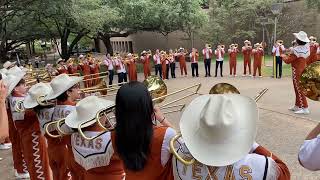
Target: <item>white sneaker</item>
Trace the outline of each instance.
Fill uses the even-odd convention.
[[[287,110],[293,111],[297,111],[301,110],[301,108],[297,106],[294,106],[290,108]]]
[[[245,77],[247,75],[243,74],[242,76]]]
[[[259,76],[259,78],[262,78],[262,76]]]
[[[6,150],[10,149],[12,145],[8,145],[9,143],[3,143],[5,144],[0,144],[0,150]],[[10,144],[11,144],[12,143],[10,143]]]
[[[237,77],[237,75],[234,75],[234,77]]]
[[[18,173],[16,169],[15,171],[15,175],[16,179],[30,179],[30,177],[29,173]]]
[[[0,161],[2,161],[4,159],[0,157]]]
[[[309,112],[308,108],[301,108],[303,109],[293,112],[296,114],[306,114],[304,115],[310,114],[310,110]]]

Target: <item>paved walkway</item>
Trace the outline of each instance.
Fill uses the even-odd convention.
[[[320,179],[319,173],[306,170],[300,166],[297,160],[297,153],[299,148],[308,132],[315,126],[320,118],[320,111],[318,110],[320,106],[320,102],[308,101],[310,106],[311,114],[304,116],[297,116],[287,110],[294,102],[294,95],[292,83],[290,77],[286,77],[282,79],[274,79],[267,77],[254,79],[250,77],[243,77],[239,76],[235,78],[226,76],[222,78],[221,77],[215,78],[214,77],[208,78],[204,78],[204,68],[200,66],[200,78],[193,78],[189,75],[188,77],[180,77],[177,69],[177,74],[178,78],[165,81],[168,87],[169,92],[198,83],[203,83],[199,93],[207,94],[211,87],[217,83],[224,82],[230,83],[237,87],[241,93],[241,94],[253,97],[264,88],[268,88],[270,90],[259,100],[258,105],[260,108],[260,118],[258,122],[258,127],[257,142],[272,151],[284,161],[286,162],[290,169],[292,175],[292,179],[297,180]],[[0,157],[4,157],[4,161],[0,161],[0,173],[2,176],[0,179],[12,179],[13,174],[12,167],[11,151],[0,151]],[[175,113],[168,116],[178,130],[178,128],[180,113]],[[195,96],[182,101],[185,103],[189,103]],[[238,64],[238,72],[242,72],[241,64]],[[168,101],[179,96],[179,95],[167,98]],[[227,64],[224,68],[224,72],[228,72]],[[139,74],[139,80],[143,80],[143,75]],[[189,68],[189,74],[191,71]]]

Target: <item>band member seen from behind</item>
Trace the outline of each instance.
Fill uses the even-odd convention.
[[[192,47],[192,52],[190,54],[191,63],[192,73],[192,77],[199,77],[198,68],[198,64],[199,54],[197,49],[193,48]]]
[[[264,55],[264,51],[262,45],[263,44],[258,43],[256,44],[255,45],[255,49],[252,50],[253,55],[254,59],[253,72],[254,70],[253,75],[253,77],[256,77],[256,72],[258,69],[259,77],[262,77],[261,70],[262,63],[262,59]]]
[[[103,63],[105,63],[103,64],[107,67],[109,74],[109,85],[112,85],[113,84],[114,70],[115,63],[113,59],[111,57],[109,53],[106,55],[106,58]]]
[[[206,74],[205,77],[209,77],[207,76],[211,77],[211,61],[213,54],[211,47],[211,45],[207,44],[206,43],[204,50],[203,48],[202,53],[204,58],[204,62]]]
[[[175,72],[176,66],[176,62],[175,64],[176,60],[175,53],[174,54],[172,49],[170,49],[169,52],[168,61],[169,59],[170,67],[171,77],[174,78],[176,78]]]
[[[67,138],[68,153],[72,179],[82,180],[102,179],[119,180],[123,180],[125,175],[122,162],[114,153],[113,145],[111,143],[111,131],[105,132],[105,129],[101,127],[95,119],[98,112],[108,107],[114,106],[114,102],[96,97],[97,96],[89,96],[78,102],[75,109],[65,118],[65,124],[70,128],[77,130],[82,123],[81,129],[87,138],[94,138],[91,140],[85,139],[83,135],[77,131]],[[108,124],[106,120],[106,116],[103,116],[99,119],[102,124]]]
[[[307,100],[305,95],[303,92],[303,88],[300,83],[300,79],[303,72],[307,64],[307,59],[309,58],[310,54],[310,48],[308,43],[310,42],[310,41],[307,35],[304,31],[300,31],[299,33],[294,33],[294,35],[296,39],[297,46],[293,48],[293,53],[289,55],[282,54],[281,57],[284,62],[288,64],[291,64],[292,68],[292,72],[293,84],[296,97],[295,100],[295,104],[293,107],[289,108],[289,110],[294,111],[295,114],[307,114],[311,113],[309,112]]]
[[[115,64],[117,73],[118,75],[118,83],[128,82],[127,81],[127,74],[124,62],[123,61],[121,56],[119,55],[121,54],[116,54]]]
[[[230,76],[232,76],[236,77],[237,75],[236,76],[237,62],[237,56],[239,52],[238,48],[238,44],[231,44],[229,47],[228,51],[229,55],[229,64],[230,72]]]
[[[162,77],[162,72],[161,59],[161,55],[159,49],[157,49],[155,54],[153,56],[154,63],[155,69],[155,75],[158,75],[158,73],[161,79]]]
[[[216,51],[215,49],[216,61],[215,76],[216,77],[217,77],[218,69],[219,66],[220,68],[220,76],[223,77],[223,63],[225,51],[224,49],[224,45],[219,44],[217,47]]]
[[[112,144],[116,154],[123,162],[126,175],[126,179],[135,180],[147,179],[168,180],[173,179],[171,159],[172,155],[169,148],[169,144],[170,140],[176,133],[159,109],[154,107],[151,96],[144,84],[139,82],[131,82],[122,86],[118,91],[116,98],[116,124],[115,131],[111,132]],[[162,126],[156,126],[157,121]]]
[[[184,160],[189,161],[194,158],[196,160],[190,165],[184,164],[174,156],[172,161],[175,180],[190,180],[196,177],[200,180],[215,179],[230,179],[275,180],[290,180],[290,173],[288,168],[285,163],[270,151],[255,142],[257,127],[257,122],[259,117],[257,104],[253,99],[237,94],[216,94],[214,95],[207,95],[201,96],[193,100],[183,113],[180,122],[181,138],[174,142],[175,149],[170,149],[179,155]]]
[[[282,60],[281,55],[284,54],[285,50],[285,48],[283,44],[283,41],[281,40],[277,40],[277,41],[273,47],[272,52],[276,59],[276,78],[279,78],[279,80],[282,76]]]
[[[251,42],[247,40],[245,41],[244,42],[245,45],[242,47],[242,51],[244,60],[244,71],[243,76],[246,76],[247,74],[247,67],[249,71],[248,75],[251,76],[251,59],[252,49],[253,49],[251,45]]]
[[[25,161],[27,169],[27,173],[25,170],[24,174],[18,174],[23,178],[27,178],[30,174],[30,179],[49,179],[50,176],[48,160],[46,142],[44,138],[41,134],[39,126],[39,122],[35,113],[31,110],[23,110],[22,106],[19,102],[24,101],[27,94],[27,88],[25,80],[23,78],[25,73],[21,72],[14,75],[9,75],[6,79],[8,87],[8,94],[12,94],[9,98],[9,104],[14,125],[18,133],[20,138],[20,142],[23,158]],[[18,110],[18,106],[22,111]]]
[[[150,62],[152,54],[151,56],[151,51],[150,49],[147,53],[147,51],[143,51],[141,54],[141,55],[140,59],[143,64],[144,76],[146,80],[149,76],[151,76]]]

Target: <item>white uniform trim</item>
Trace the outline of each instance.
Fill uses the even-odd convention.
[[[310,46],[311,45],[307,44],[303,46],[297,46],[293,48],[293,52],[298,58],[302,57],[306,59],[306,58],[310,56]]]
[[[72,134],[71,139],[71,143],[75,161],[85,169],[87,170],[100,167],[107,166],[109,165],[111,158],[114,153],[114,150],[112,146],[111,139],[111,132],[107,132],[90,141],[86,140],[78,133],[76,133]],[[84,134],[90,137],[92,137],[97,135],[101,132],[86,131],[88,132],[84,132]]]
[[[305,140],[303,144],[300,149],[298,156],[300,162],[302,166],[309,170],[315,171],[320,169],[320,155],[319,157],[320,151],[320,138],[318,135],[318,137],[311,140]]]
[[[10,108],[12,115],[13,122],[14,121],[20,121],[24,120],[24,118],[25,112],[18,112],[15,110],[16,104],[19,101],[23,101],[25,97],[16,97],[10,96],[9,99]],[[21,108],[23,109],[22,106]]]
[[[171,155],[170,146],[170,142],[172,138],[176,135],[176,131],[173,129],[169,127],[170,128],[167,128],[163,141],[161,149],[161,162],[162,166],[165,166],[167,163]]]
[[[40,129],[43,136],[45,133],[45,127],[48,123],[52,121],[53,114],[54,110],[54,107],[50,108],[47,108],[41,109],[39,113],[37,113],[37,116],[39,121]],[[54,129],[51,128],[54,126],[50,126],[49,132],[52,132]]]

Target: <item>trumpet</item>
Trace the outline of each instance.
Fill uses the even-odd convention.
[[[238,48],[238,44],[236,44],[233,46],[237,49]]]
[[[225,45],[221,45],[221,49],[225,49]]]
[[[209,93],[210,94],[224,94],[231,93],[240,94],[239,90],[237,88],[230,84],[226,83],[219,83],[212,87]],[[177,133],[170,141],[170,150],[177,160],[178,160],[183,164],[187,166],[192,165],[196,160],[193,158],[185,159],[180,156],[175,149],[174,145],[182,136],[182,134],[181,133]],[[269,89],[265,88],[257,94],[254,98],[254,99],[257,103],[260,99],[268,90]]]

